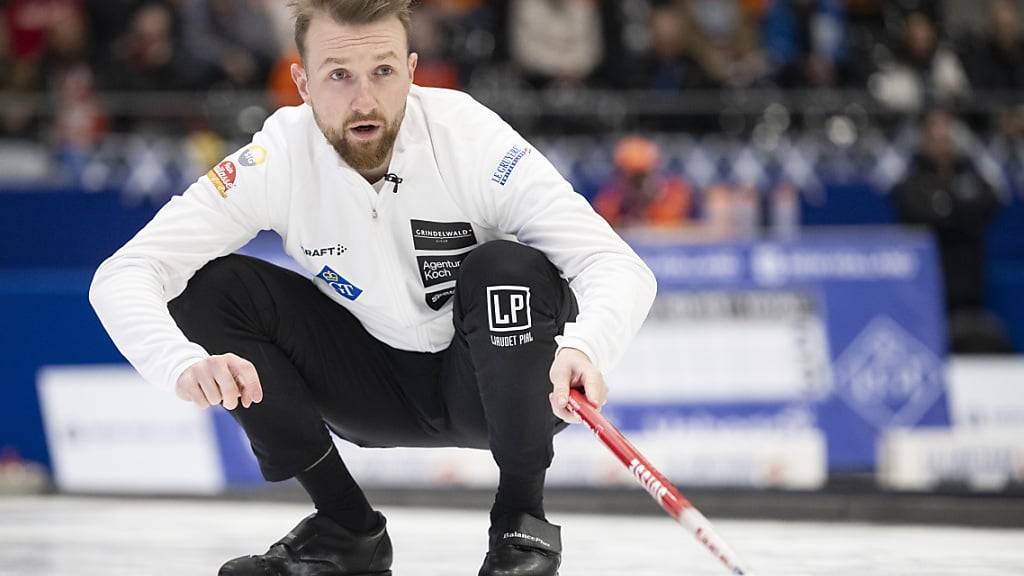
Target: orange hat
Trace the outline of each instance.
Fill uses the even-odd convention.
[[[614,160],[617,167],[625,172],[636,173],[648,172],[654,169],[660,161],[660,155],[657,145],[650,139],[640,136],[629,136],[622,139],[616,147]]]

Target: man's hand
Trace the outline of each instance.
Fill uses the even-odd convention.
[[[176,384],[176,394],[180,399],[192,402],[202,408],[222,403],[226,409],[232,410],[238,406],[240,400],[243,407],[248,408],[254,403],[260,403],[263,398],[262,388],[254,364],[232,353],[207,358],[192,365],[181,374]]]
[[[549,396],[553,413],[563,420],[570,423],[578,423],[582,421],[568,409],[569,388],[574,387],[583,388],[587,399],[600,410],[607,400],[608,391],[602,375],[598,369],[594,367],[587,355],[579,350],[571,348],[563,348],[556,356],[552,364],[549,375],[551,381],[553,385],[553,391]]]

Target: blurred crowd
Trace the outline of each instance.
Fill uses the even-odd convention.
[[[933,229],[942,255],[951,317],[965,317],[960,333],[995,334],[980,323],[984,286],[985,234],[1001,208],[999,184],[980,168],[967,147],[972,131],[993,134],[1016,144],[996,146],[1007,159],[1024,158],[1024,27],[1021,0],[418,0],[410,41],[420,56],[415,82],[477,93],[592,92],[690,97],[710,94],[717,113],[716,94],[780,90],[817,96],[823,88],[868,98],[875,108],[875,125],[894,117],[916,125],[915,139],[901,150],[905,163],[890,171],[892,154],[873,143],[869,162],[891,175],[884,185],[897,220]],[[173,173],[192,179],[226,153],[228,135],[203,114],[162,114],[170,105],[187,110],[202,100],[186,94],[258,94],[267,106],[236,133],[257,130],[264,111],[299,102],[288,69],[298,58],[285,0],[0,0],[0,141],[35,141],[51,151],[65,183],[95,189],[117,181],[156,196],[176,191]],[[727,133],[739,142],[735,156],[710,158],[714,145],[695,144],[692,154],[675,153],[671,165],[654,137],[608,135],[601,143],[606,155],[586,149],[579,164],[600,164],[601,181],[580,189],[612,225],[694,229],[710,234],[791,233],[801,225],[801,203],[818,151],[832,147],[848,158],[859,126],[845,110],[828,121],[824,144],[781,151],[778,135],[800,122],[799,111],[768,104],[757,127]],[[122,164],[107,161],[102,145],[113,135],[146,133],[187,136],[181,162],[162,145],[132,140]],[[651,131],[689,133],[694,126],[656,118]],[[32,165],[9,153],[6,172]],[[759,157],[744,147],[773,140]],[[716,113],[704,135],[724,129]],[[994,340],[981,348],[998,350],[1004,343]],[[729,175],[714,176],[724,163]]]
[[[419,0],[411,42],[421,59],[417,83],[471,90],[583,86],[593,88],[683,91],[777,87],[791,89],[826,88],[865,89],[886,105],[901,111],[916,111],[933,102],[956,104],[970,98],[972,93],[1024,89],[1024,32],[1018,0]],[[139,92],[226,89],[271,90],[276,105],[296,101],[287,69],[296,58],[289,15],[284,0],[0,0],[0,92],[56,94],[61,104],[78,103],[76,115],[63,121],[104,130],[104,114],[84,104],[94,92]],[[2,110],[0,134],[32,134],[33,101]]]

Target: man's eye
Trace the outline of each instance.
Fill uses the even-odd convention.
[[[383,76],[389,76],[394,73],[394,69],[389,66],[382,66],[377,71],[378,75]]]
[[[344,71],[335,71],[330,74],[330,79],[335,80],[343,80],[349,77],[348,73]]]

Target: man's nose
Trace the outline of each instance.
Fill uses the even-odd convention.
[[[353,111],[363,114],[368,114],[376,108],[376,102],[371,91],[370,81],[367,79],[361,79],[357,85],[355,97],[352,102],[352,107]]]

